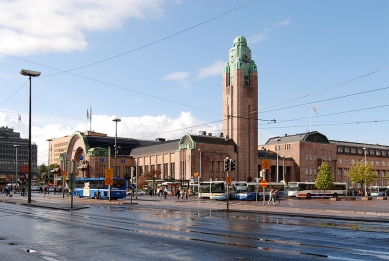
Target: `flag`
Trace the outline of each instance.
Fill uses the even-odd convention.
[[[316,110],[314,106],[312,106],[313,111],[315,111],[316,113],[317,114],[318,114]]]
[[[21,116],[22,115],[18,114],[18,121],[21,122]]]
[[[87,108],[87,119],[89,119],[89,112]]]

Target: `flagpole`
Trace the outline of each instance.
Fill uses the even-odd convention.
[[[310,132],[312,132],[312,126],[311,122],[312,118],[311,120],[312,116],[312,104],[310,104]]]

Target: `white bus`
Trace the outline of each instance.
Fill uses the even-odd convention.
[[[389,186],[372,186],[368,189],[370,189],[370,195],[373,196],[388,196],[389,194],[388,195]]]
[[[329,190],[322,190],[317,188],[315,184],[315,182],[299,182],[298,185],[298,189],[296,197],[299,198],[304,198],[308,199],[312,198],[331,197],[346,196],[347,188],[347,183],[345,183],[335,182],[335,185],[333,189]]]
[[[236,192],[235,197],[236,199],[247,200],[263,200],[263,193],[264,189],[260,185],[255,182],[237,182],[234,184]],[[284,191],[285,184],[281,182],[268,182],[266,187],[265,188],[265,199],[269,199],[269,194],[271,189],[277,189],[279,194],[278,193],[279,197],[281,197],[285,196],[285,189]]]
[[[210,198],[211,190],[211,181],[203,181],[199,183],[201,184],[200,185],[199,198]]]
[[[235,194],[234,185],[233,187],[234,181],[229,187],[226,182],[227,181],[211,181],[210,194],[210,199],[221,200],[226,200],[228,196],[228,199],[233,199],[235,198]],[[228,194],[227,191],[227,185],[228,187]]]
[[[288,183],[288,187],[287,196],[290,197],[295,197],[297,196],[298,186],[298,184],[301,182],[290,182]]]

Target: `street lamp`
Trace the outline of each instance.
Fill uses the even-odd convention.
[[[15,176],[16,182],[17,184],[17,174],[18,160],[18,147],[20,147],[20,145],[14,145],[14,146],[16,150],[16,159],[15,157],[16,163]]]
[[[198,149],[200,153],[200,167],[199,171],[198,184],[198,201],[200,198],[200,183],[202,172],[202,154],[201,149]]]
[[[49,142],[48,153],[48,159],[47,172],[46,177],[49,177],[48,174],[49,176],[50,168],[50,157],[51,151],[50,142],[53,140],[51,139],[46,139],[48,140],[45,140]],[[47,178],[44,180],[44,185],[46,185],[46,180]],[[64,189],[63,187],[62,189]]]
[[[282,156],[283,162],[283,170],[282,175],[283,179],[283,183],[286,184],[285,179],[285,156]]]
[[[31,164],[32,154],[31,135],[31,77],[36,77],[40,76],[41,72],[29,70],[22,69],[20,72],[22,75],[30,77],[29,78],[29,83],[30,81],[29,88],[29,150],[28,169],[28,203],[31,203]]]
[[[277,153],[277,158],[276,160],[277,164],[276,162],[277,168],[276,173],[277,175],[276,182],[279,182],[279,170],[278,159],[279,155],[278,157],[279,146],[279,142],[282,140],[279,138],[277,138],[276,141],[277,141],[277,145],[276,149]]]
[[[116,160],[117,156],[117,123],[122,121],[120,120],[122,119],[117,118],[113,118],[115,119],[111,120],[115,122],[115,143],[114,148],[115,152],[114,150],[115,163],[114,165],[115,169],[114,174],[116,178],[117,176],[117,168],[116,164],[117,164]]]
[[[365,171],[366,173],[366,167],[367,163],[366,158],[367,148],[363,147],[365,160],[364,159]],[[366,176],[365,179],[365,196],[367,196],[367,191]]]

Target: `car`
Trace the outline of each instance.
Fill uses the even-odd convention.
[[[137,194],[138,196],[142,195],[146,195],[146,192],[142,190],[137,190]],[[131,196],[131,191],[129,191],[128,193],[127,191],[127,196]],[[134,194],[132,195],[135,195],[135,191]]]
[[[40,186],[31,186],[31,191],[35,191],[36,192],[40,191]]]

